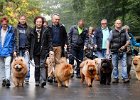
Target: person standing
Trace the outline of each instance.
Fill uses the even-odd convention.
[[[134,53],[134,46],[139,47],[140,47],[140,43],[137,43],[137,42],[132,33],[128,32],[130,31],[130,27],[126,25],[125,25],[121,28],[129,35],[130,41],[130,43],[128,47],[127,48],[127,72],[129,79],[131,78],[130,71],[131,71],[132,61],[132,56],[136,55]]]
[[[53,14],[52,17],[52,25],[49,26],[49,28],[51,31],[52,38],[52,42],[54,54],[56,60],[55,63],[62,57],[65,57],[65,54],[64,49],[65,51],[64,47],[66,46],[67,47],[66,43],[67,45],[67,33],[65,28],[63,24],[60,23],[60,15],[58,14]],[[53,82],[53,78],[52,77],[48,77],[48,82],[52,82],[51,83]]]
[[[15,58],[16,56],[20,56],[24,57],[27,64],[28,70],[28,72],[25,79],[25,83],[28,83],[29,82],[30,74],[30,70],[29,55],[29,46],[30,48],[29,43],[29,36],[31,29],[27,24],[26,22],[26,18],[23,14],[22,16],[20,16],[18,25],[17,26],[15,30],[15,39],[14,54]]]
[[[69,57],[69,63],[73,65],[74,65],[74,59],[75,59],[77,63],[76,72],[76,76],[77,78],[81,78],[80,73],[80,68],[79,66],[81,62],[83,59],[84,50],[84,46],[88,39],[88,33],[86,28],[84,28],[84,25],[85,23],[83,19],[81,19],[78,21],[78,25],[75,25],[71,27],[69,32],[68,35],[68,46],[70,54]],[[72,78],[74,75],[73,73],[73,75]]]
[[[101,22],[101,27],[100,27],[95,30],[94,36],[94,40],[95,46],[93,46],[97,49],[97,53],[96,51],[98,58],[105,58],[106,56],[106,48],[107,38],[109,37],[111,29],[107,26],[107,20],[106,19],[102,19]]]
[[[30,56],[31,60],[33,57],[35,64],[35,85],[37,86],[41,85],[39,86],[44,87],[46,84],[46,69],[45,64],[46,58],[48,55],[49,51],[52,51],[52,40],[50,32],[51,31],[47,28],[43,27],[44,19],[43,17],[39,16],[37,16],[34,20],[35,27],[33,29],[30,34]]]
[[[94,30],[96,30],[92,27],[89,27],[88,32],[88,39],[87,43],[85,43],[84,49],[85,53],[85,57],[92,59],[96,58],[95,57],[94,43],[93,39],[94,37]]]
[[[10,72],[11,68],[10,64],[13,52],[14,42],[14,34],[13,27],[9,25],[8,24],[8,19],[5,17],[4,16],[1,20],[0,33],[0,77],[1,77],[0,79],[2,79],[2,86],[4,86],[9,87],[10,85]]]
[[[107,41],[107,49],[106,54],[109,55],[110,53],[110,49],[111,51],[112,58],[113,70],[113,79],[114,77],[113,83],[118,83],[119,81],[119,72],[118,67],[119,59],[121,60],[122,74],[122,78],[124,83],[128,83],[129,81],[127,71],[127,65],[126,60],[127,62],[127,56],[126,51],[127,53],[127,47],[129,44],[129,37],[123,29],[122,31],[122,21],[118,19],[118,20],[115,21],[115,29],[112,30],[109,37]]]

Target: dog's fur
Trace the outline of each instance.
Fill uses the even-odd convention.
[[[105,84],[110,85],[111,80],[112,68],[113,70],[112,66],[112,62],[111,59],[101,59],[101,63],[100,72],[99,71],[100,75],[100,84],[101,84],[107,85]]]
[[[135,71],[136,77],[139,81],[140,79],[140,56],[135,56],[133,59],[133,64]]]
[[[55,70],[55,77],[58,83],[58,87],[59,87],[63,86],[63,82],[65,87],[66,86],[67,88],[69,85],[69,81],[71,77],[71,76],[73,73],[73,68],[71,64],[68,64],[65,57],[64,57],[60,59],[58,64],[56,65]]]
[[[47,71],[46,69],[47,72],[45,73],[48,73],[48,76],[45,77],[54,77],[54,69],[55,63],[54,52],[49,51],[51,52],[49,52],[49,57],[47,57],[46,61],[46,65],[47,69],[46,67]]]
[[[17,57],[12,61],[11,65],[12,69],[11,67],[12,71],[12,79],[15,86],[16,87],[22,87],[24,83],[24,80],[28,71],[27,65],[23,57]]]
[[[94,63],[97,63],[93,60],[88,59],[84,61],[80,64],[80,68],[81,82],[83,83],[85,79],[87,85],[90,87],[92,87],[92,84],[95,77],[97,73],[96,68],[96,64]]]

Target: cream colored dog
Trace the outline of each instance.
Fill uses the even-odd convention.
[[[48,74],[48,77],[54,77],[54,71],[55,63],[54,52],[52,51],[49,52],[49,57],[47,57],[46,61],[46,65],[48,66],[46,66],[48,70],[46,70]]]
[[[133,59],[133,65],[135,70],[136,76],[137,79],[140,80],[140,56],[135,56]]]

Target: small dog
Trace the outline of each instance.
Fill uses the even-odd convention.
[[[71,64],[68,64],[65,57],[63,57],[58,61],[60,62],[56,64],[55,71],[55,77],[58,83],[58,87],[61,87],[63,84],[64,82],[64,86],[67,87],[69,86],[69,81],[71,77],[71,76],[73,73],[73,68]]]
[[[93,60],[88,59],[84,61],[80,64],[80,68],[81,82],[83,83],[85,79],[87,85],[89,86],[87,87],[92,87],[92,83],[97,73],[96,68],[96,64],[94,63],[97,63]]]
[[[101,63],[100,72],[100,84],[102,84],[107,85],[105,84],[110,85],[111,80],[112,68],[113,70],[112,66],[112,62],[111,59],[101,59]]]
[[[12,69],[12,79],[15,86],[16,87],[23,87],[24,81],[25,78],[28,71],[27,65],[23,57],[17,57],[12,61],[11,65]]]
[[[49,77],[53,78],[54,76],[54,69],[55,63],[54,52],[50,51],[49,53],[49,57],[47,57],[46,61],[46,65],[47,69],[46,67],[47,71],[46,69],[47,72],[45,72],[49,74],[45,77]]]
[[[140,79],[140,56],[135,56],[133,59],[133,64],[135,71],[136,77],[139,81]]]

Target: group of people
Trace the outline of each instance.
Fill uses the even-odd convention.
[[[131,68],[131,64],[133,52],[133,46],[137,46],[140,47],[140,43],[137,43],[133,36],[129,31],[129,26],[122,27],[122,23],[119,19],[115,21],[115,26],[113,30],[107,26],[107,20],[105,19],[101,20],[101,26],[95,30],[93,27],[89,27],[89,29],[85,28],[85,23],[83,19],[80,19],[77,24],[71,27],[69,32],[67,33],[64,25],[60,23],[60,14],[52,14],[52,24],[48,25],[44,18],[40,16],[35,17],[34,22],[34,27],[32,28],[28,26],[26,16],[23,15],[19,17],[19,21],[18,25],[14,28],[8,24],[8,20],[5,16],[1,19],[0,34],[0,76],[2,80],[2,86],[10,86],[11,67],[10,66],[13,59],[18,56],[22,56],[26,60],[27,64],[29,70],[27,76],[26,74],[25,82],[29,83],[30,73],[30,62],[33,58],[35,65],[35,85],[43,87],[46,85],[46,81],[51,82],[54,80],[50,77],[47,79],[46,67],[45,62],[48,55],[50,51],[55,53],[53,54],[58,61],[62,57],[66,57],[65,49],[66,47],[69,57],[69,63],[73,65],[76,70],[76,77],[80,79],[80,68],[79,66],[85,55],[86,56],[91,59],[93,59],[97,56],[99,58],[107,58],[111,55],[113,67],[113,76],[114,80],[113,83],[118,83],[119,81],[118,64],[118,60],[121,59],[122,69],[122,78],[125,83],[129,82],[130,72]],[[77,63],[77,67],[74,66],[74,59]],[[74,73],[73,75],[72,77],[74,77]]]

